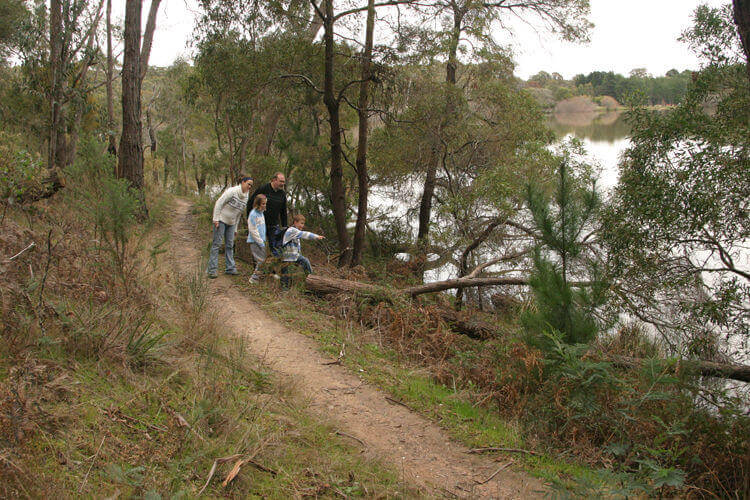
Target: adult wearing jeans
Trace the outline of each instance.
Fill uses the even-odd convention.
[[[274,228],[281,226],[287,226],[287,196],[284,189],[286,182],[285,175],[281,172],[277,172],[268,183],[255,190],[250,197],[247,208],[254,207],[254,200],[260,194],[266,195],[267,203],[267,209],[263,212],[266,230],[268,235],[273,234]],[[277,251],[271,247],[272,252],[276,256]],[[250,210],[248,209],[248,218],[250,214]]]
[[[240,173],[239,184],[224,191],[215,204],[213,212],[213,239],[209,257],[207,273],[210,278],[216,278],[218,266],[218,253],[223,240],[225,247],[225,273],[229,275],[238,275],[233,255],[234,245],[234,237],[238,223],[246,207],[253,182],[252,178]]]

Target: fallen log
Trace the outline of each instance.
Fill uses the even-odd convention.
[[[308,290],[317,294],[346,293],[365,295],[391,303],[398,297],[413,297],[420,294],[456,287],[437,288],[427,289],[432,284],[400,289],[390,289],[385,287],[348,280],[326,277],[311,274],[306,277],[305,285]],[[685,372],[699,376],[712,377],[750,382],[750,366],[694,360],[665,359],[661,361],[663,369],[676,373]],[[475,339],[485,340],[502,336],[501,332],[493,325],[465,317],[456,311],[445,309],[436,309],[435,313],[457,332]],[[472,284],[458,286],[473,286],[494,284],[517,285],[521,280],[505,278],[466,278],[437,283],[454,284],[459,282]],[[620,356],[608,356],[607,359],[615,366],[621,368],[636,369],[642,367],[648,359]]]
[[[528,285],[528,279],[522,278],[483,277],[485,278],[460,278],[437,282],[405,288],[400,290],[402,293],[406,293],[412,296],[416,296],[421,294],[430,293],[457,288],[494,285]]]
[[[664,359],[659,361],[661,368],[671,372],[680,373],[678,372],[688,373],[701,376],[712,377],[735,380],[745,382],[750,382],[750,366],[725,363],[719,363],[707,361],[679,359]],[[609,356],[609,360],[616,366],[622,368],[641,368],[649,360],[624,356]]]
[[[393,303],[400,297],[406,299],[410,295],[402,289],[393,289],[365,283],[310,274],[306,277],[305,282],[306,289],[319,295],[323,295],[335,293],[342,293],[357,294],[371,297],[378,300]],[[456,331],[475,339],[485,340],[499,334],[498,330],[493,326],[474,319],[466,318],[456,311],[445,309],[437,309],[432,311]]]

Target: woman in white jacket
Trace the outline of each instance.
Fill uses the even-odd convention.
[[[234,239],[237,226],[241,216],[244,212],[248,201],[249,193],[253,183],[252,177],[240,173],[239,184],[225,190],[215,203],[212,220],[213,224],[213,239],[210,252],[207,271],[209,278],[217,278],[218,254],[223,239],[225,246],[225,273],[229,275],[238,275],[233,255]]]

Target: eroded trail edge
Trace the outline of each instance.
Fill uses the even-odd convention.
[[[212,307],[228,328],[246,337],[249,351],[261,358],[279,375],[290,378],[298,389],[308,399],[311,412],[341,431],[363,443],[363,453],[393,465],[402,475],[402,480],[417,485],[427,496],[456,496],[466,498],[542,498],[544,487],[540,481],[522,472],[508,468],[498,471],[503,464],[490,458],[468,454],[466,447],[451,440],[439,426],[404,407],[386,401],[386,393],[367,383],[344,367],[336,365],[324,365],[332,360],[321,354],[315,341],[288,328],[268,315],[234,284],[239,277],[222,276],[210,282],[210,299]],[[172,231],[172,245],[176,268],[184,272],[193,272],[200,264],[200,246],[204,244],[195,233],[189,203],[178,198]],[[488,482],[477,484],[494,475]],[[278,307],[284,307],[282,297]]]

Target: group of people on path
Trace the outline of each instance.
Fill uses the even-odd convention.
[[[241,173],[237,184],[225,190],[215,203],[212,216],[213,228],[213,238],[209,256],[207,272],[210,278],[216,278],[218,274],[218,254],[223,241],[225,248],[225,275],[239,275],[234,258],[234,239],[239,222],[247,207],[248,236],[247,241],[256,264],[249,282],[257,284],[262,276],[262,265],[266,259],[269,251],[283,262],[298,264],[307,274],[312,272],[310,261],[301,254],[301,239],[323,239],[324,236],[303,230],[306,218],[301,214],[295,214],[292,219],[292,225],[287,227],[287,195],[284,189],[286,182],[285,174],[277,172],[268,183],[263,185],[250,194],[254,179]],[[269,244],[277,235],[281,235],[279,247]],[[282,280],[282,286],[288,286],[288,278]],[[286,273],[286,266],[281,272]]]

